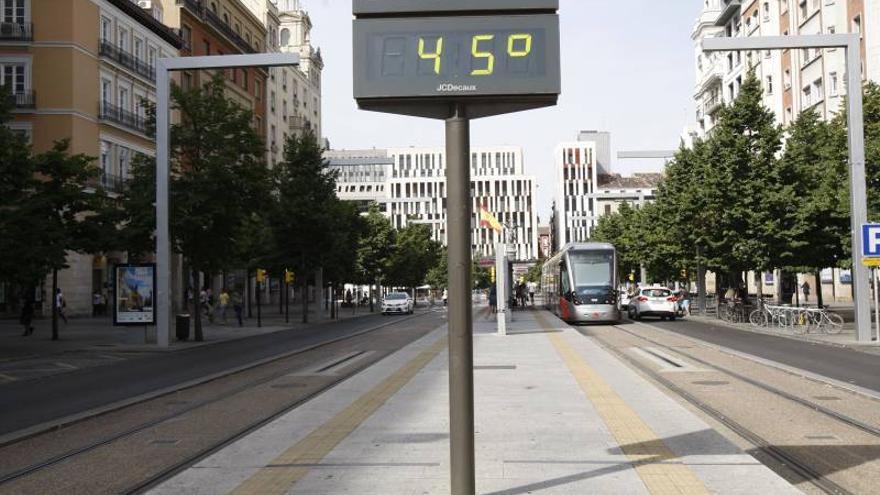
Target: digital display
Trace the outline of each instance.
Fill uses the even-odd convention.
[[[439,12],[481,11],[544,10],[558,11],[559,5],[558,0],[353,0],[353,11],[354,15],[396,13]]]
[[[560,90],[558,17],[554,14],[484,17],[365,19],[355,21],[354,32],[355,68],[355,98],[487,96],[558,94]]]

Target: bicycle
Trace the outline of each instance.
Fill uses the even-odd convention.
[[[746,320],[743,303],[739,300],[733,300],[735,301],[730,301],[720,308],[719,316],[723,321],[731,323],[741,323]]]

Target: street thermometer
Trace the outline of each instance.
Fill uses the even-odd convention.
[[[561,90],[558,0],[353,0],[353,45],[354,96],[361,109],[380,112],[446,120],[446,141],[448,198],[447,219],[449,269],[448,298],[450,401],[451,491],[457,495],[475,494],[473,388],[473,339],[471,288],[471,227],[474,215],[470,189],[470,120],[474,119],[555,105]]]

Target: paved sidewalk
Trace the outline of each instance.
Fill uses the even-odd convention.
[[[790,494],[800,492],[718,434],[709,426],[594,343],[545,312],[518,312],[506,338],[494,335],[495,323],[480,311],[475,322],[475,379],[477,490],[481,494],[694,493]],[[445,329],[440,329],[210,457],[151,491],[155,494],[394,494],[449,494],[448,380]]]
[[[22,328],[16,321],[0,320],[0,384],[39,378],[89,367],[110,364],[121,360],[138,358],[157,353],[174,352],[288,330],[295,330],[331,322],[328,312],[322,311],[310,311],[309,324],[301,323],[301,312],[291,307],[290,323],[285,323],[284,317],[278,315],[278,308],[263,308],[262,327],[258,328],[256,317],[244,320],[244,327],[238,327],[231,314],[226,325],[221,324],[218,317],[213,325],[203,321],[204,342],[195,342],[192,321],[189,341],[176,341],[172,327],[172,342],[168,349],[160,349],[155,344],[155,327],[114,327],[108,318],[70,318],[69,323],[59,322],[59,341],[51,341],[51,320],[35,320],[35,333],[28,337],[21,337]],[[340,320],[362,317],[370,315],[368,308],[360,308],[356,312],[349,309],[340,311]]]
[[[841,333],[832,335],[815,332],[801,334],[797,334],[787,329],[779,329],[772,327],[755,327],[748,323],[732,323],[721,320],[712,316],[702,317],[698,315],[691,315],[688,319],[718,326],[732,328],[739,330],[783,337],[791,339],[826,345],[849,348],[853,350],[874,354],[880,354],[880,342],[875,341],[867,342],[858,342],[854,323],[850,321],[845,322]],[[872,335],[876,332],[872,327]]]

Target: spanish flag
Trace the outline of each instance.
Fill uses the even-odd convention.
[[[503,228],[502,224],[498,221],[496,217],[489,212],[486,206],[481,206],[480,211],[480,226],[493,229],[500,233],[503,232]]]

